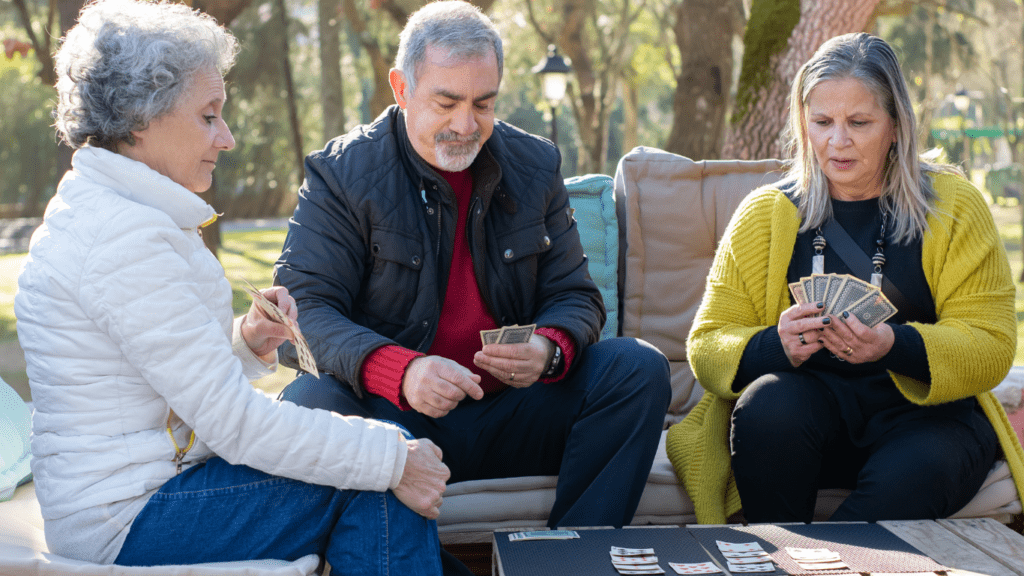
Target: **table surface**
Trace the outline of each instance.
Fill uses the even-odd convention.
[[[739,526],[707,526],[691,525],[686,527],[670,526],[629,527],[624,529],[575,529],[581,533],[581,539],[508,542],[507,531],[494,533],[492,572],[494,576],[585,576],[617,575],[608,558],[608,546],[653,548],[667,576],[675,576],[667,562],[700,562],[719,559],[705,552],[696,538],[685,532],[697,535],[701,530],[744,529]],[[962,519],[960,520],[884,521],[877,524],[936,562],[953,569],[946,573],[952,576],[1024,576],[1024,537],[992,519]],[[815,523],[811,527],[835,527],[841,530],[845,523]],[[785,570],[776,570],[775,575],[785,574]],[[725,575],[730,574],[721,563]]]

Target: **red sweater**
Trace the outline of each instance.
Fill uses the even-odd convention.
[[[480,292],[474,272],[466,230],[469,206],[472,196],[472,175],[468,169],[460,172],[439,172],[451,186],[458,204],[454,250],[447,288],[435,339],[427,354],[440,356],[454,361],[481,376],[481,387],[486,394],[507,386],[486,371],[474,366],[473,357],[481,348],[480,331],[499,327],[487,309]],[[391,345],[377,349],[366,358],[362,368],[363,385],[367,391],[384,397],[405,411],[411,408],[400,391],[406,367],[414,358],[425,355],[396,345]],[[549,381],[560,380],[571,364],[575,351],[570,337],[563,331],[553,328],[539,328],[535,332],[550,339],[562,348],[564,359],[562,372]]]

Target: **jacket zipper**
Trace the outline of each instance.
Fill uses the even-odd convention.
[[[441,247],[441,213],[440,206],[435,210],[437,214],[437,227],[436,238],[435,261],[435,267],[439,262],[440,253]],[[426,191],[421,179],[421,196],[425,210],[429,210],[430,207],[426,197]],[[429,337],[430,332],[429,328],[421,341],[415,349],[420,350],[425,345],[426,341]],[[439,311],[440,307],[439,302],[435,299],[435,309],[434,318],[439,317]]]

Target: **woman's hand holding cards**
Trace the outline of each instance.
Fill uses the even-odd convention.
[[[827,329],[822,332],[821,337],[824,342],[824,346],[832,352],[836,357],[851,363],[864,363],[878,360],[887,354],[893,346],[895,338],[891,326],[884,322],[877,324],[874,328],[870,328],[865,325],[854,315],[845,310],[837,316]]]
[[[797,304],[784,311],[780,316],[778,331],[783,348],[788,359],[793,367],[798,367],[824,346],[819,340],[822,328],[831,321],[827,317],[823,318],[818,316],[822,310],[818,303],[811,302],[802,304]]]

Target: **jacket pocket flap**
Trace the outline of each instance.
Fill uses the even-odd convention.
[[[552,241],[543,221],[538,221],[533,224],[510,232],[497,238],[496,242],[501,254],[502,261],[509,264],[524,258],[534,256],[550,250]]]
[[[370,251],[374,258],[399,264],[415,270],[421,270],[423,266],[423,248],[420,240],[399,231],[374,228],[371,233]]]

